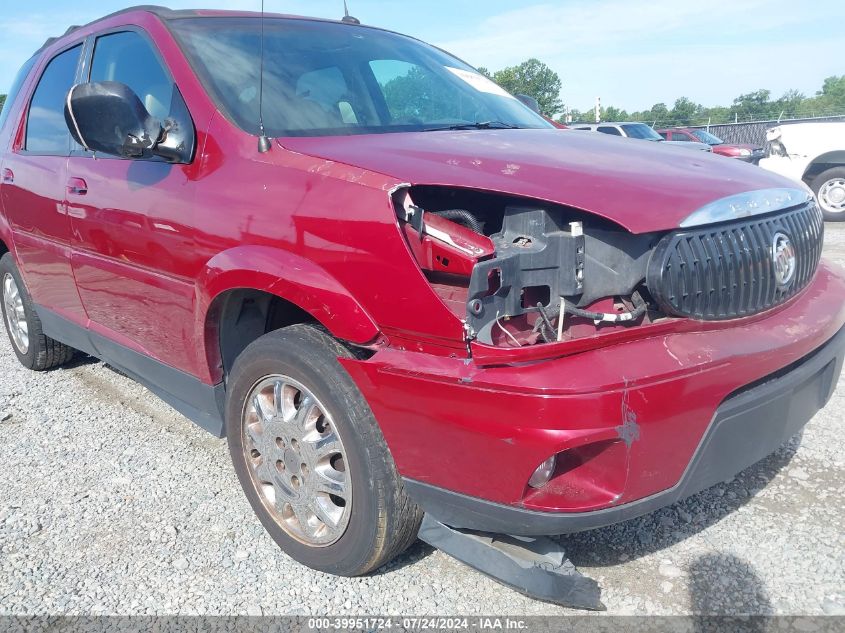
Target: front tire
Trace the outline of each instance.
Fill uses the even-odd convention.
[[[825,171],[814,178],[810,185],[818,201],[825,220],[830,221],[845,221],[845,167],[836,167]]]
[[[372,571],[404,551],[415,540],[422,514],[406,494],[387,445],[367,403],[337,359],[353,357],[345,347],[318,328],[308,325],[296,325],[266,334],[248,346],[236,360],[227,384],[226,433],[234,467],[250,504],[273,539],[289,556],[313,569],[342,576],[358,576]]]
[[[67,363],[73,356],[74,352],[72,348],[45,335],[30,295],[11,254],[7,252],[0,259],[0,293],[2,297],[2,310],[3,320],[13,349],[20,363],[26,368],[37,371],[45,371]]]

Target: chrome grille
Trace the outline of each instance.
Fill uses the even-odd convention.
[[[823,220],[816,203],[809,203],[803,207],[783,212],[671,233],[660,241],[649,262],[647,284],[652,295],[662,310],[668,314],[706,320],[730,319],[753,315],[782,303],[804,288],[812,278],[820,260],[823,235]],[[790,282],[783,286],[777,282],[773,261],[775,236],[780,233],[785,234],[791,242],[795,253],[795,271]]]

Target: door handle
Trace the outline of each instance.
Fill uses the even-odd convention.
[[[5,167],[2,171],[2,182],[6,184],[12,184],[14,181],[14,174],[12,170]]]
[[[87,184],[84,179],[78,178],[69,178],[67,184],[67,193],[70,195],[78,195],[82,196],[87,194],[88,191]]]

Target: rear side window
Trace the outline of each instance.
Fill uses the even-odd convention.
[[[618,128],[610,126],[601,126],[597,128],[597,131],[606,134],[620,136],[622,135],[620,130]]]
[[[621,127],[624,131],[625,135],[630,138],[653,141],[659,141],[663,138],[645,123],[631,123],[629,124],[622,124]]]
[[[25,150],[35,153],[62,154],[69,152],[70,146],[70,135],[65,123],[64,108],[67,95],[74,84],[81,50],[81,45],[63,52],[51,60],[44,71],[30,103],[27,124]]]
[[[128,85],[140,99],[152,116],[162,121],[169,116],[173,95],[174,85],[149,42],[137,32],[127,31],[99,37],[96,42],[90,76],[90,82],[114,81]]]
[[[10,89],[0,113],[0,131],[2,131],[13,105],[17,95],[24,81],[29,74],[36,61],[37,57],[33,57],[28,60],[18,72],[13,81]]]

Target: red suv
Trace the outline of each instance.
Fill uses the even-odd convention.
[[[691,142],[704,143],[711,146],[713,153],[720,155],[738,159],[750,163],[757,164],[766,155],[762,147],[745,144],[731,144],[703,129],[681,128],[657,130],[664,139],[676,142]]]
[[[299,18],[250,14],[145,8],[120,12],[46,42],[19,73],[0,119],[0,241],[4,320],[16,355],[34,371],[60,366],[78,350],[98,357],[136,379],[208,431],[228,439],[235,470],[258,517],[286,553],[313,568],[344,575],[365,574],[400,553],[416,536],[423,512],[451,527],[521,535],[561,534],[613,523],[659,508],[735,474],[773,451],[805,424],[830,396],[841,368],[845,343],[845,280],[820,258],[824,224],[810,194],[773,173],[707,155],[560,131],[462,61],[412,38],[356,24]]]

